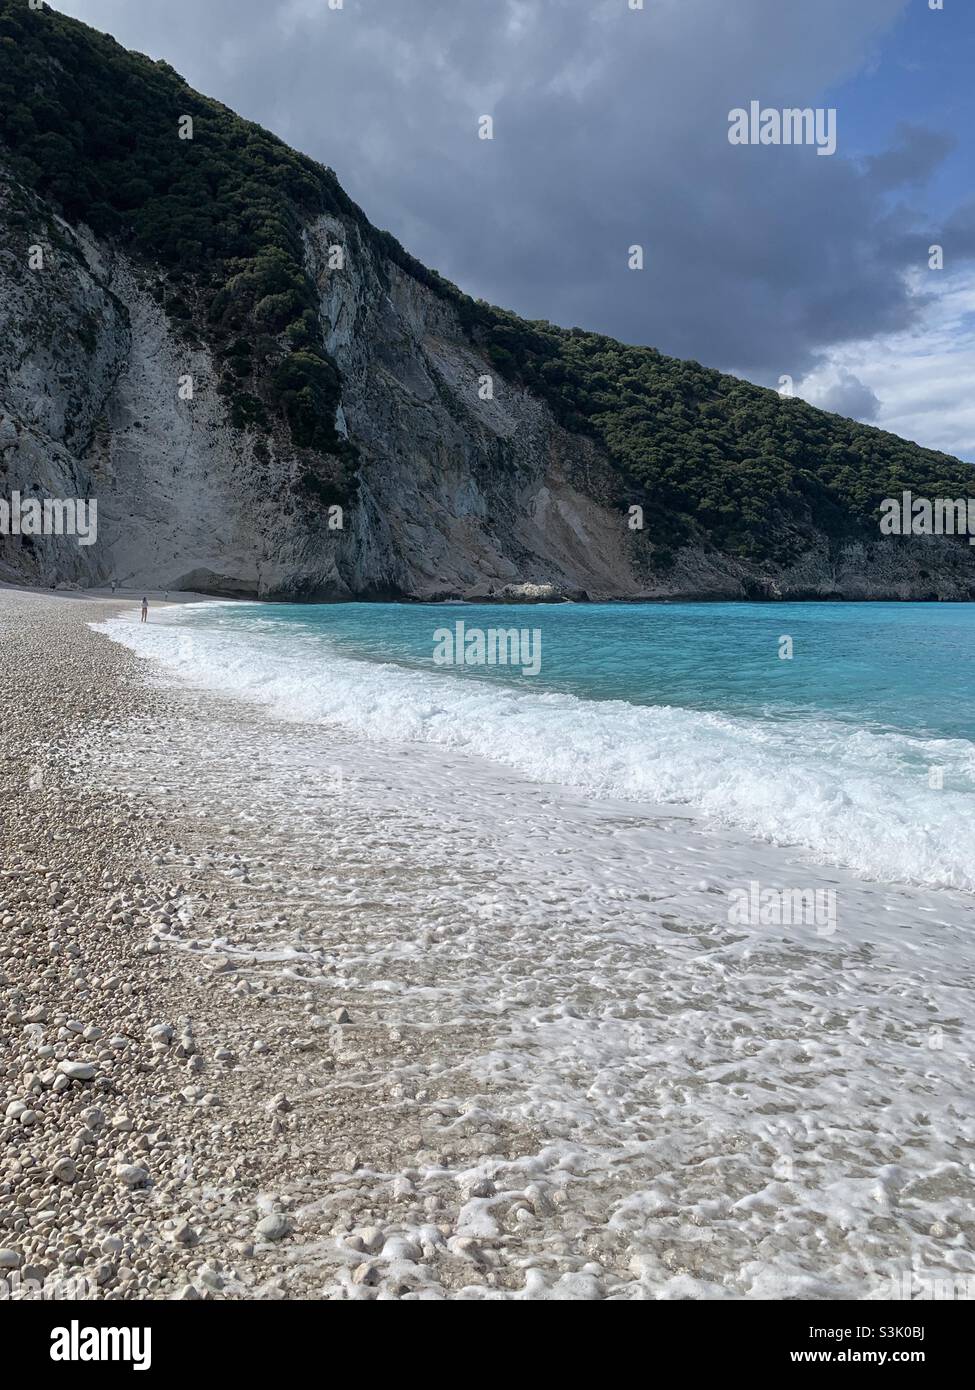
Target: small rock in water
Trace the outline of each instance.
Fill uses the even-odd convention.
[[[199,1279],[207,1286],[217,1291],[221,1290],[225,1285],[225,1280],[220,1272],[205,1263],[198,1272]]]
[[[390,1261],[401,1260],[405,1261],[416,1262],[422,1258],[420,1248],[412,1242],[402,1237],[394,1236],[385,1241],[382,1250],[382,1259]]]
[[[292,1224],[288,1217],[281,1213],[271,1213],[258,1222],[256,1228],[256,1233],[265,1240],[275,1242],[284,1238],[292,1231]]]
[[[488,1178],[474,1178],[462,1188],[462,1193],[467,1199],[474,1198],[486,1198],[495,1194],[496,1190],[495,1184]]]
[[[370,1253],[374,1253],[381,1249],[385,1241],[385,1233],[379,1228],[375,1226],[370,1226],[362,1229],[357,1233],[364,1249]]]

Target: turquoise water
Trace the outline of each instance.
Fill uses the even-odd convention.
[[[863,877],[975,890],[975,606],[931,604],[430,605],[361,604],[309,606],[209,603],[158,611],[149,625],[115,622],[107,626],[140,653],[156,658],[188,683],[261,703],[277,718],[344,727],[371,741],[429,744],[510,767],[514,797],[518,777],[566,788],[592,798],[692,808],[704,821],[811,854],[817,862],[847,865]],[[459,623],[466,631],[517,628],[540,634],[538,674],[507,666],[434,664],[439,635]],[[779,659],[784,637],[792,640],[792,660]]]
[[[772,718],[819,714],[862,725],[931,737],[975,739],[975,606],[931,604],[817,604],[541,605],[501,607],[494,605],[407,605],[354,603],[346,605],[236,605],[222,609],[224,622],[246,628],[257,622],[281,633],[322,636],[347,657],[395,663],[461,679],[482,679],[572,694],[588,700],[613,700]],[[527,678],[509,667],[434,667],[434,631],[463,620],[467,628],[538,628],[542,635],[539,675]],[[793,638],[793,659],[779,658],[780,638]]]

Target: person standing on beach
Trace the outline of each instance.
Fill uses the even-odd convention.
[[[148,602],[145,596],[142,601],[141,614],[141,620],[143,623],[147,621],[148,606]]]

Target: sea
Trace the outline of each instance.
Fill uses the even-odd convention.
[[[367,739],[436,745],[511,768],[528,780],[566,787],[590,797],[690,807],[704,823],[735,828],[756,839],[798,848],[818,863],[843,865],[863,878],[975,890],[975,607],[944,604],[546,604],[519,606],[361,603],[306,605],[211,602],[156,610],[151,625],[110,624],[131,645],[189,682],[261,703],[274,717],[345,727]],[[491,629],[520,632],[531,662],[486,664]]]

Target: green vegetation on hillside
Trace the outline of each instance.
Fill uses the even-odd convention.
[[[975,480],[971,466],[951,457],[705,367],[578,329],[565,330],[548,323],[528,323],[505,311],[467,301],[470,330],[503,372],[545,397],[566,427],[593,434],[619,466],[631,501],[646,501],[658,536],[676,542],[688,536],[687,521],[702,527],[720,549],[750,557],[793,558],[815,526],[830,536],[876,538],[880,502],[908,488],[924,496],[967,496]]]
[[[393,237],[375,229],[325,168],[219,104],[194,92],[169,65],[127,52],[109,37],[49,10],[32,11],[23,0],[0,0],[0,139],[16,176],[74,221],[83,221],[167,270],[166,312],[209,341],[222,368],[221,387],[235,424],[268,428],[275,416],[287,421],[294,444],[307,452],[303,477],[314,496],[348,498],[356,453],[334,430],[342,382],[322,338],[315,285],[305,269],[301,227],[309,217],[328,212],[344,217],[381,264],[389,260],[455,305],[465,329],[505,376],[544,397],[566,428],[590,435],[605,448],[619,470],[618,503],[643,502],[656,537],[676,543],[700,527],[720,548],[747,556],[786,559],[806,542],[813,522],[832,536],[876,535],[879,502],[907,487],[924,496],[964,496],[971,486],[971,468],[954,459],[691,363],[583,331],[534,322],[471,299],[408,255]],[[194,139],[179,139],[180,119],[193,116]],[[337,459],[338,473],[316,469],[321,456]]]

